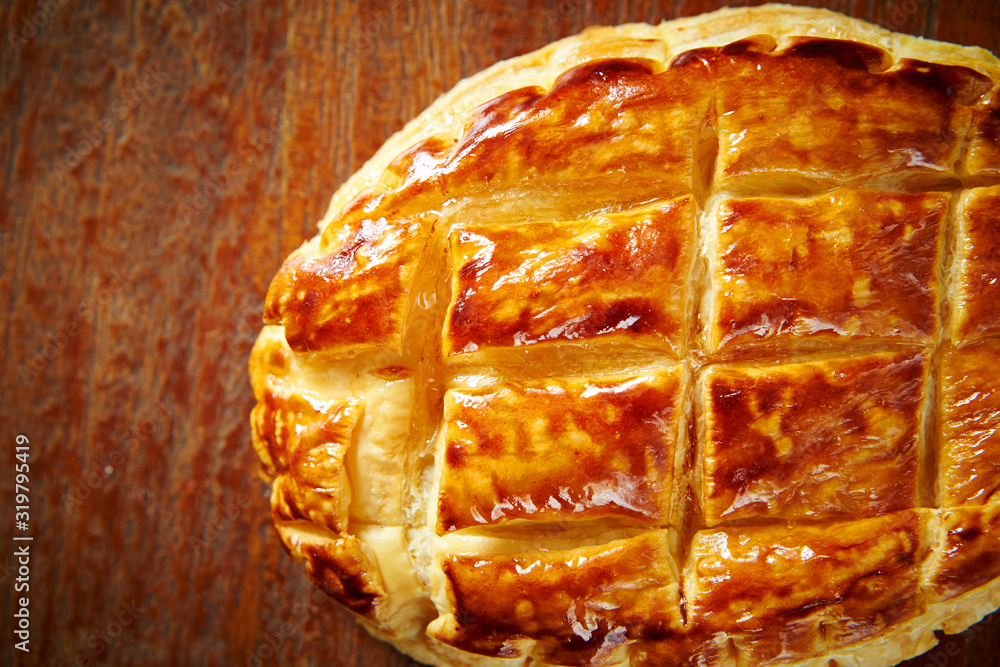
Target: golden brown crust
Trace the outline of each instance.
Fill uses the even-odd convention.
[[[1000,86],[993,89],[975,108],[975,114],[969,139],[969,144],[965,164],[965,172],[971,176],[995,176],[1000,175]]]
[[[871,636],[922,611],[923,603],[919,588],[920,566],[928,546],[924,542],[926,511],[910,511],[858,521],[788,527],[780,525],[711,530],[697,533],[693,538],[684,583],[689,625],[696,631],[730,633],[739,638],[738,647],[750,656],[750,663],[759,664],[806,658]]]
[[[714,635],[700,635],[692,633],[687,633],[656,640],[639,640],[634,644],[628,666],[633,667],[661,667],[665,665],[680,667],[736,667],[736,652],[729,637],[721,633]]]
[[[387,605],[386,594],[381,577],[370,556],[366,554],[362,542],[353,536],[338,537],[298,522],[287,522],[276,519],[275,524],[286,548],[294,555],[305,560],[308,574],[314,583],[329,596],[359,616],[373,620],[379,620],[381,609]]]
[[[492,347],[524,346],[550,342],[586,341],[595,338],[664,347],[676,357],[681,355],[687,315],[688,279],[693,252],[694,202],[688,197],[646,209],[574,222],[516,225],[492,224],[462,225],[451,230],[452,299],[443,331],[445,353],[451,355]]]
[[[929,572],[932,596],[939,600],[948,600],[996,580],[1000,575],[1000,503],[993,503],[987,506],[958,508],[942,511],[937,557]]]
[[[954,342],[959,345],[975,341],[987,336],[1000,334],[1000,186],[968,190],[963,197],[956,233],[956,246],[953,306],[954,311],[952,337]]]
[[[376,632],[425,662],[440,665],[628,665],[892,664],[930,648],[937,627],[955,632],[999,605],[995,504],[939,509],[904,509],[932,501],[935,475],[943,503],[977,503],[993,493],[991,428],[996,377],[964,370],[992,348],[1000,328],[993,292],[994,195],[999,168],[995,121],[1000,62],[983,51],[911,38],[820,10],[765,7],[726,11],[655,26],[600,27],[489,69],[458,86],[395,136],[334,197],[319,236],[291,257],[268,291],[265,329],[251,357],[255,442],[273,486],[275,521],[284,542],[318,582]],[[713,589],[698,567],[732,575]],[[769,502],[753,484],[774,487]],[[840,486],[820,473],[836,467]],[[939,388],[924,380],[933,365]]]
[[[275,516],[287,520],[307,519],[338,533],[346,528],[347,514],[350,496],[344,464],[344,459],[363,409],[363,403],[356,401],[331,401],[324,404],[311,403],[296,396],[287,397],[268,392],[252,413],[253,432],[259,449],[264,449],[270,465],[266,470],[273,479],[271,504]]]
[[[933,341],[938,329],[940,234],[950,196],[938,193],[908,194],[846,189],[806,200],[763,198],[723,199],[710,217],[717,237],[709,257],[713,297],[706,324],[706,346],[709,352],[769,343],[868,338],[899,339],[922,343]]]
[[[580,378],[522,383],[504,383],[475,390],[451,390],[445,398],[444,413],[446,427],[438,508],[438,533],[517,520],[562,521],[614,516],[647,524],[670,523],[675,460],[682,432],[681,423],[687,378],[683,366],[628,377]]]
[[[940,373],[940,411],[939,502],[942,507],[955,507],[1000,502],[1000,339],[990,339],[976,346],[956,349],[948,347],[942,357]]]
[[[716,186],[742,189],[766,187],[774,192],[776,182],[794,176],[799,184],[804,180],[823,187],[884,181],[889,174],[898,182],[942,182],[953,176],[972,113],[968,106],[989,88],[989,79],[969,68],[926,63],[905,59],[895,64],[887,51],[862,43],[804,37],[793,38],[779,50],[775,39],[765,36],[733,43],[718,50],[716,75],[719,157],[714,178]]]
[[[516,657],[528,646],[531,653],[544,661],[557,660],[560,665],[616,664],[628,656],[624,651],[632,639],[661,637],[681,631],[682,617],[678,595],[678,583],[666,531],[653,531],[634,538],[610,542],[602,546],[565,550],[497,555],[465,554],[445,556],[443,568],[448,584],[451,613],[437,620],[429,631],[431,635],[456,647],[498,657]],[[539,642],[540,646],[531,648],[531,642]]]
[[[423,213],[402,217],[384,209],[377,215],[369,216],[359,215],[340,226],[331,225],[324,236],[321,255],[315,258],[304,255],[293,256],[285,263],[269,289],[264,310],[265,323],[282,324],[289,346],[296,351],[324,350],[356,352],[380,346],[399,351],[408,310],[412,282],[434,223],[434,217]]]
[[[579,215],[609,206],[622,207],[654,199],[668,199],[690,192],[694,187],[695,144],[709,105],[710,91],[703,83],[710,75],[702,62],[693,61],[662,71],[662,63],[642,59],[602,59],[562,72],[547,91],[535,86],[507,91],[474,109],[461,136],[451,142],[435,136],[405,151],[389,165],[384,177],[409,197],[435,192],[441,200],[456,197],[474,201],[486,195],[492,202],[498,193],[529,192],[535,216],[550,206],[565,215]]]
[[[710,366],[701,376],[704,432],[698,458],[703,470],[700,494],[707,525],[730,520],[756,518],[813,518],[847,516],[869,516],[917,506],[919,441],[928,360],[922,355],[911,352],[878,354],[779,366]]]

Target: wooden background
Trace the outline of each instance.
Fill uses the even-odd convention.
[[[284,553],[271,526],[246,422],[253,402],[245,369],[266,287],[283,258],[309,235],[332,193],[387,137],[462,77],[595,24],[661,20],[715,9],[720,2],[488,2],[286,3],[263,0],[217,0],[180,4],[30,0],[0,7],[3,41],[0,59],[0,167],[5,191],[0,214],[0,479],[3,514],[12,514],[15,434],[31,439],[30,655],[12,650],[13,516],[0,516],[0,664],[239,665],[405,666],[413,662],[370,638],[307,583],[303,568]],[[845,0],[817,3],[897,30],[1000,51],[1000,10],[995,1]],[[913,665],[997,665],[1000,617],[952,640]]]

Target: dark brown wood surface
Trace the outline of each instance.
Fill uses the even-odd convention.
[[[681,0],[666,3],[589,1],[316,3],[251,0],[208,0],[198,3],[97,3],[72,0],[26,0],[0,6],[3,41],[0,59],[0,167],[5,191],[0,212],[0,499],[0,664],[237,665],[295,664],[334,666],[409,665],[413,662],[371,638],[308,584],[303,568],[284,552],[272,528],[246,421],[253,402],[245,369],[267,284],[285,256],[311,234],[334,189],[402,125],[464,76],[592,25],[668,19],[712,10],[724,2]],[[817,3],[897,30],[1000,51],[1000,10],[994,0],[833,0]],[[998,665],[1000,619],[996,616],[908,665]],[[14,534],[34,536],[30,544],[30,654],[14,651],[15,580]],[[15,435],[30,438],[30,528],[24,533],[13,526]]]

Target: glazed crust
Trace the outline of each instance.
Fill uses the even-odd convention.
[[[267,292],[264,329],[251,355],[253,441],[272,485],[272,511],[280,538],[320,587],[354,613],[374,635],[433,665],[829,665],[891,665],[931,648],[935,630],[959,631],[1000,606],[1000,485],[996,477],[1000,374],[997,245],[1000,216],[997,59],[985,51],[908,37],[822,10],[768,6],[720,12],[662,24],[596,28],[496,66],[462,82],[407,125],[334,195],[318,235],[289,257]]]
[[[781,341],[792,345],[814,343],[825,340],[878,338],[925,343],[935,340],[939,329],[938,301],[940,288],[937,273],[941,252],[937,240],[944,226],[950,195],[941,193],[905,194],[840,188],[827,195],[806,199],[743,198],[719,200],[709,213],[714,249],[709,255],[712,307],[705,323],[705,349],[715,352]]]
[[[1000,249],[1000,225],[996,224],[1000,216],[1000,186],[969,189],[963,197],[957,218],[955,267],[954,272],[954,310],[952,339],[958,345],[973,343],[987,336],[1000,334]]]
[[[652,525],[671,524],[677,452],[683,450],[683,408],[688,374],[682,365],[630,376],[536,381],[528,383],[499,383],[477,390],[450,390],[444,401],[445,436],[437,510],[439,534],[476,526],[494,525],[519,519],[558,521],[615,516]]]
[[[927,358],[915,352],[865,354],[850,358],[771,365],[713,364],[700,374],[703,413],[698,456],[699,488],[705,521],[710,526],[726,521],[755,518],[790,519],[805,518],[864,517],[918,506],[919,439],[927,380]]]
[[[822,653],[863,640],[921,613],[925,605],[919,589],[920,566],[928,549],[922,512],[914,510],[861,520],[810,526],[773,525],[699,531],[693,538],[684,577],[690,632],[710,634],[723,632],[731,634],[744,660],[751,664],[770,664]]]
[[[690,196],[645,209],[577,221],[513,226],[502,224],[463,225],[452,229],[450,240],[452,264],[452,295],[444,330],[445,355],[466,354],[485,348],[501,348],[594,339],[627,341],[631,345],[659,347],[676,358],[681,356],[688,312],[687,283],[694,254],[694,202]]]
[[[427,630],[430,636],[466,650],[474,646],[477,653],[515,659],[524,653],[512,639],[525,636],[526,627],[535,643],[533,654],[548,662],[614,664],[628,658],[629,639],[669,636],[683,631],[678,582],[671,558],[668,531],[660,530],[594,547],[486,557],[481,555],[447,554],[442,563],[454,614],[437,619]],[[566,623],[568,613],[575,623]]]

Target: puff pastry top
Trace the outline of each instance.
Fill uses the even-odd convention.
[[[1000,62],[987,52],[898,35],[826,11],[770,7],[727,11],[659,25],[595,29],[492,68],[459,85],[400,132],[335,195],[319,235],[286,260],[267,293],[264,329],[251,356],[254,442],[273,485],[272,514],[285,545],[306,563],[313,579],[375,632],[423,661],[439,665],[649,665],[892,664],[930,648],[936,629],[958,631],[1000,605]]]

